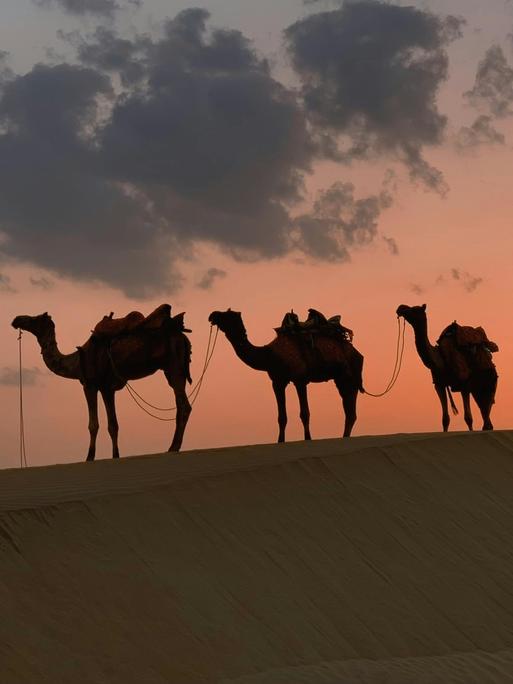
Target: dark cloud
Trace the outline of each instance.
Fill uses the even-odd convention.
[[[17,292],[16,289],[12,287],[10,277],[0,273],[0,293],[9,294],[13,294]]]
[[[456,140],[456,145],[458,149],[462,151],[486,145],[505,145],[505,136],[495,129],[490,116],[482,115],[477,117],[473,124],[469,127],[462,127],[458,133]]]
[[[424,293],[424,288],[420,285],[416,283],[412,283],[409,288],[411,292],[412,292],[417,295],[420,295]]]
[[[382,237],[390,253],[395,256],[399,255],[399,248],[397,242],[394,238],[383,235]]]
[[[54,288],[55,284],[53,281],[43,276],[38,278],[30,277],[30,281],[31,285],[37,288],[47,291]]]
[[[5,386],[19,386],[19,368],[13,367],[3,367],[0,371],[0,385]],[[33,368],[23,368],[23,386],[33,386],[39,383],[40,379],[44,376],[44,372],[35,367]]]
[[[240,31],[210,29],[206,10],[189,8],[164,24],[159,38],[139,34],[129,39],[103,26],[85,37],[75,33],[62,36],[75,48],[78,64],[35,65],[26,75],[7,74],[0,92],[0,254],[41,267],[53,273],[86,281],[101,281],[137,298],[152,297],[180,287],[179,259],[193,256],[195,243],[210,243],[242,261],[278,257],[301,250],[311,258],[345,261],[354,247],[369,244],[378,236],[378,217],[392,203],[393,177],[389,174],[381,192],[358,200],[351,183],[339,183],[323,193],[312,211],[295,217],[297,202],[304,199],[304,180],[315,161],[327,154],[344,160],[385,152],[406,162],[413,177],[442,191],[444,179],[422,157],[422,146],[440,141],[445,120],[437,111],[433,98],[447,68],[445,45],[459,31],[459,20],[438,18],[424,11],[367,1],[349,3],[333,13],[322,13],[289,28],[287,34],[303,82],[306,111],[296,92],[274,80],[269,66]],[[303,40],[314,50],[326,48],[324,71],[306,49]],[[344,158],[338,135],[349,135],[351,154]],[[331,32],[335,26],[340,34],[340,46]]]
[[[447,77],[448,69],[447,44],[460,35],[462,20],[452,16],[441,18],[429,12],[410,6],[404,7],[372,0],[348,1],[338,9],[310,15],[289,27],[285,33],[293,65],[301,79],[305,109],[314,125],[338,140],[330,146],[337,150],[337,159],[363,158],[382,153],[394,154],[408,166],[411,177],[444,194],[446,188],[441,173],[429,166],[422,156],[422,147],[441,143],[447,119],[437,109],[436,98],[439,87]]]
[[[354,184],[337,182],[321,193],[314,205],[312,212],[296,217],[294,224],[294,237],[295,245],[306,254],[315,258],[334,262],[338,261],[343,262],[350,260],[351,250],[356,247],[368,245],[374,241],[378,234],[378,220],[382,210],[391,206],[392,197],[386,186],[380,194],[360,199],[354,199]]]
[[[215,281],[220,278],[225,278],[227,274],[224,270],[213,267],[205,272],[199,281],[197,285],[200,289],[208,290],[212,287]]]
[[[472,275],[466,271],[462,271],[457,268],[451,268],[451,275],[452,279],[458,281],[468,293],[475,291],[483,282],[483,278],[476,276]]]
[[[473,88],[465,93],[465,97],[475,106],[486,108],[494,117],[504,117],[513,114],[513,70],[509,64],[500,45],[494,45],[487,51],[483,60],[479,63]]]
[[[32,0],[36,5],[42,7],[47,7],[56,6],[71,14],[80,15],[97,15],[101,17],[112,17],[116,11],[124,7],[131,6],[141,6],[141,0],[122,0],[119,2],[116,0]]]
[[[140,83],[145,75],[145,62],[144,58],[147,51],[151,46],[151,40],[144,36],[137,36],[132,40],[121,37],[113,30],[99,25],[92,35],[84,36],[77,31],[66,33],[60,30],[57,35],[75,48],[78,59],[83,65],[111,73],[118,73],[124,86]]]

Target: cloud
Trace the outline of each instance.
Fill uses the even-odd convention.
[[[325,191],[312,210],[297,216],[297,204],[305,199],[305,180],[316,162],[328,154],[342,161],[381,154],[404,160],[413,178],[443,193],[444,177],[423,158],[423,146],[440,142],[446,119],[436,111],[435,96],[448,67],[445,46],[459,32],[460,20],[440,18],[419,10],[363,0],[328,13],[315,14],[287,29],[289,45],[304,86],[302,96],[274,79],[268,63],[240,31],[212,28],[206,10],[188,8],[163,24],[159,35],[137,35],[127,38],[102,26],[89,35],[61,34],[76,51],[74,63],[38,64],[22,76],[8,72],[0,88],[0,256],[35,265],[53,274],[87,282],[101,282],[139,299],[176,291],[183,283],[179,261],[192,258],[197,243],[212,245],[241,261],[305,255],[327,261],[347,261],[353,248],[371,244],[379,236],[378,223],[382,211],[392,204],[395,180],[389,173],[380,192],[358,199],[352,183],[340,183]],[[313,57],[320,48],[327,50],[324,72]],[[349,151],[344,152],[341,139],[349,139]],[[336,26],[342,40],[332,35]]]
[[[30,281],[31,285],[37,288],[47,291],[54,288],[55,284],[53,281],[43,276],[39,278],[30,277]]]
[[[397,243],[395,239],[394,238],[383,235],[382,237],[387,246],[387,247],[389,251],[392,255],[399,255],[399,248]]]
[[[224,270],[213,267],[205,272],[199,281],[197,285],[200,289],[208,290],[212,287],[215,281],[220,278],[225,278],[227,274]]]
[[[10,277],[0,273],[0,293],[8,294],[12,294],[18,291],[12,287]]]
[[[480,114],[470,127],[462,127],[458,133],[456,139],[456,147],[462,151],[486,145],[505,145],[505,136],[495,129],[492,123],[492,117]]]
[[[144,58],[146,53],[152,46],[151,40],[145,36],[137,36],[132,40],[121,37],[113,30],[99,25],[93,34],[84,36],[77,31],[69,32],[58,31],[58,36],[74,48],[78,59],[83,65],[110,73],[118,73],[124,86],[140,83],[145,78],[145,63]]]
[[[415,283],[411,283],[409,288],[411,292],[412,292],[417,295],[420,295],[424,293],[424,288],[420,285]]]
[[[3,367],[0,371],[0,386],[19,386],[19,368],[13,367]],[[39,383],[44,373],[36,367],[32,368],[23,368],[23,386],[33,386]]]
[[[293,65],[301,80],[304,105],[311,121],[324,135],[324,147],[339,159],[366,158],[381,154],[394,155],[406,164],[412,178],[443,194],[447,189],[441,173],[429,165],[422,155],[423,147],[441,144],[447,119],[439,113],[436,103],[438,89],[448,76],[447,45],[460,35],[463,20],[452,16],[441,18],[429,12],[410,6],[399,6],[374,0],[348,0],[338,9],[309,15],[286,29],[285,36]]]
[[[386,179],[384,188],[379,194],[360,199],[354,197],[354,185],[349,182],[344,183],[340,182],[335,183],[329,188],[321,192],[311,212],[300,215],[295,219],[293,237],[296,247],[313,258],[334,262],[350,261],[352,248],[368,245],[373,242],[378,234],[378,220],[382,210],[391,207],[392,197],[388,189]]]
[[[101,30],[93,34],[98,48],[96,61],[82,49],[83,64],[37,65],[24,76],[15,76],[6,84],[0,103],[0,223],[7,238],[0,248],[4,254],[83,281],[103,281],[134,297],[148,297],[177,289],[182,283],[176,260],[190,256],[196,241],[213,243],[239,259],[270,258],[285,255],[290,249],[290,208],[302,197],[304,173],[309,172],[315,151],[306,122],[294,94],[272,78],[267,62],[258,56],[247,39],[239,31],[207,30],[208,12],[188,9],[166,23],[160,39],[137,38],[122,51],[113,32]],[[111,86],[111,73],[124,74],[127,87],[117,94]],[[143,75],[135,82],[126,75],[131,68]],[[118,62],[111,56],[118,50]]]
[[[494,116],[499,118],[508,116],[512,114],[513,96],[513,70],[508,63],[501,46],[495,45],[488,49],[483,60],[479,63],[473,88],[464,94],[468,101],[475,106],[484,108]]]
[[[463,287],[466,291],[470,293],[475,291],[483,282],[483,278],[481,277],[475,276],[465,271],[461,271],[460,269],[456,268],[451,268],[451,276],[453,280],[460,282]]]
[[[68,13],[76,15],[97,15],[101,17],[112,17],[116,11],[124,7],[131,6],[141,6],[141,0],[126,0],[120,3],[115,0],[32,0],[37,6],[48,8],[55,5]]]

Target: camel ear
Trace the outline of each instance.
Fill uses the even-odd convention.
[[[229,311],[231,312],[231,307],[229,307],[228,310]]]
[[[423,304],[422,307],[422,308],[425,312],[426,308],[426,304]]]
[[[43,315],[44,317],[48,317],[48,312],[44,312]]]

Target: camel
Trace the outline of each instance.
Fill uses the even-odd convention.
[[[450,420],[448,405],[448,397],[454,413],[458,414],[452,398],[450,387],[458,376],[458,371],[448,363],[447,358],[443,356],[440,346],[431,344],[428,337],[427,326],[426,305],[418,306],[400,305],[397,310],[397,315],[404,318],[412,327],[414,331],[416,349],[423,363],[431,372],[433,383],[442,407],[442,426],[444,432],[448,431]],[[483,420],[483,430],[493,430],[493,425],[490,419],[491,408],[494,402],[498,376],[493,363],[488,359],[487,368],[470,366],[470,373],[468,379],[459,382],[455,391],[461,392],[464,410],[464,420],[469,430],[473,431],[473,419],[470,404],[470,396],[472,396],[480,410]]]
[[[269,343],[263,346],[255,346],[249,342],[241,313],[229,310],[223,312],[219,311],[212,312],[209,317],[209,321],[223,332],[233,347],[236,354],[245,364],[258,371],[265,371],[270,377],[278,408],[279,443],[284,442],[287,419],[285,391],[288,384],[292,382],[296,388],[300,409],[300,417],[304,430],[304,440],[310,440],[311,436],[309,424],[310,420],[307,392],[307,385],[311,382],[322,382],[333,380],[342,399],[345,416],[344,437],[349,437],[356,419],[356,403],[358,391],[363,392],[362,383],[363,357],[349,341],[317,332],[313,338],[300,339],[295,335],[279,334]]]
[[[118,425],[115,406],[115,392],[123,388],[128,381],[146,377],[161,369],[174,392],[177,407],[175,432],[169,451],[179,451],[191,409],[185,390],[186,382],[191,382],[189,371],[191,346],[189,340],[183,332],[183,314],[170,318],[170,305],[164,304],[146,319],[139,313],[138,318],[144,321],[154,321],[150,330],[143,325],[123,327],[128,331],[105,339],[95,333],[73,353],[63,354],[59,351],[56,339],[54,322],[47,312],[34,316],[20,315],[11,322],[14,328],[32,333],[38,341],[45,364],[54,373],[62,377],[77,380],[82,384],[88,407],[90,442],[86,461],[93,461],[96,453],[96,439],[99,427],[97,401],[97,396],[100,391],[106,410],[108,429],[112,442],[112,458],[119,458],[118,439]],[[112,319],[112,315],[103,319],[105,323],[129,320],[132,313],[124,319]],[[158,327],[155,327],[154,313],[159,315]]]

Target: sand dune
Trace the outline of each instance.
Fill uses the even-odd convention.
[[[397,435],[210,450],[0,472],[0,683],[7,684],[71,683],[104,684],[189,684],[215,682],[230,684],[372,684],[513,682],[513,432]]]

